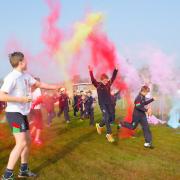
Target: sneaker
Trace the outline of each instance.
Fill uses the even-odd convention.
[[[2,175],[1,180],[14,180],[14,176],[13,173],[10,177],[6,178],[5,179],[4,175]]]
[[[131,135],[131,138],[136,138],[136,136],[135,135]]]
[[[117,127],[117,129],[120,129],[122,127],[121,124],[118,124]]]
[[[113,134],[107,134],[106,137],[108,141],[112,143],[112,142],[116,141],[115,140],[112,135]]]
[[[33,177],[37,177],[37,175],[29,170],[28,168],[27,170],[23,171],[20,170],[18,176],[18,178],[24,178]]]
[[[100,124],[96,123],[96,127],[97,131],[98,134],[102,134],[102,132],[103,128],[98,125]]]
[[[147,148],[153,149],[154,148],[152,144],[153,143],[144,143],[144,147]]]

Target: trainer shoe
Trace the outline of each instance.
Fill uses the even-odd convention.
[[[118,124],[117,126],[117,130],[118,129],[122,128],[121,124]]]
[[[10,177],[6,178],[5,179],[4,175],[2,175],[1,180],[14,180],[14,176],[13,173]]]
[[[37,177],[37,175],[29,170],[28,168],[27,170],[23,171],[19,170],[18,178],[24,178],[33,177]]]
[[[106,137],[108,141],[112,143],[112,142],[116,141],[115,140],[112,135],[113,134],[107,134]]]
[[[100,124],[96,123],[96,127],[97,131],[98,134],[102,134],[102,132],[103,128],[98,125]]]
[[[154,148],[152,144],[153,143],[144,143],[144,147],[147,148],[153,149]]]

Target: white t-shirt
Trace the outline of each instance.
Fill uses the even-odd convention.
[[[42,95],[40,88],[36,88],[34,91],[33,93],[32,91],[32,100],[34,101],[38,100],[36,99]],[[35,106],[34,109],[41,109],[41,105],[39,104]]]
[[[152,98],[151,92],[148,92],[146,96],[146,98],[150,99],[151,98]]]
[[[1,88],[1,91],[8,93],[10,96],[21,97],[27,96],[31,96],[31,86],[36,83],[36,80],[31,76],[29,74],[20,72],[16,70],[14,70],[11,72],[5,77],[4,82]],[[26,115],[29,113],[30,109],[30,103],[9,102],[8,102],[7,103],[6,112],[18,112],[24,115]]]

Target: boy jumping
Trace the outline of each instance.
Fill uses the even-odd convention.
[[[116,68],[114,69],[113,74],[110,80],[106,74],[102,74],[100,79],[102,80],[99,83],[94,77],[93,72],[91,67],[89,65],[89,71],[92,83],[97,89],[98,98],[98,102],[103,116],[102,121],[98,124],[97,122],[96,126],[98,134],[101,134],[102,132],[103,126],[106,125],[107,132],[106,137],[109,142],[114,142],[114,139],[112,135],[112,132],[110,124],[110,120],[112,119],[113,113],[113,108],[111,96],[111,86],[113,83],[117,75],[118,69]]]

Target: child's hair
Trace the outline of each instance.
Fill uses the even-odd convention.
[[[64,92],[66,90],[63,86],[61,89],[60,87],[60,92]]]
[[[148,86],[144,85],[143,87],[142,85],[140,92],[150,92],[150,88]]]
[[[101,81],[105,79],[109,79],[109,78],[104,72],[103,75],[102,73],[100,77]]]
[[[85,93],[89,93],[92,94],[92,92],[93,91],[89,90]]]
[[[24,54],[20,52],[14,52],[10,54],[9,55],[9,60],[12,67],[15,68],[20,64],[18,63],[24,60]]]

